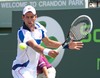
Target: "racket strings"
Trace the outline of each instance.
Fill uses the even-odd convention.
[[[79,40],[85,37],[86,37],[86,36],[90,31],[91,28],[89,27],[91,26],[89,22],[89,20],[84,20],[86,21],[81,21],[79,22],[78,20],[77,24],[72,26],[70,30],[71,34],[70,33],[70,38],[73,38],[75,40]]]

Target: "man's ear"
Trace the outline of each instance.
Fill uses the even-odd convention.
[[[24,22],[24,15],[22,15],[22,19]]]
[[[37,13],[35,16],[35,19],[37,19]]]

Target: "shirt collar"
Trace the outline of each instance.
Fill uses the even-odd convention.
[[[23,29],[25,29],[31,31],[25,24],[25,22],[23,22]]]

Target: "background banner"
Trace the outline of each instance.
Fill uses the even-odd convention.
[[[30,5],[34,6],[37,10],[56,10],[61,9],[59,10],[64,9],[73,9],[86,8],[86,1],[88,4],[88,0],[0,0],[0,28],[11,28],[12,26],[12,22],[11,24],[12,19],[10,18],[12,18],[11,14],[12,16],[12,11],[22,11],[22,10],[26,5]]]

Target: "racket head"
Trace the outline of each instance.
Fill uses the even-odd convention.
[[[80,40],[86,37],[86,35],[90,33],[92,31],[93,27],[93,22],[91,18],[89,16],[85,15],[81,15],[79,16],[72,22],[69,35],[72,40]]]

